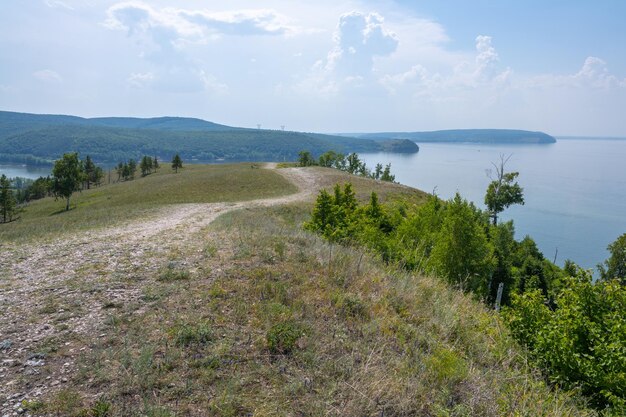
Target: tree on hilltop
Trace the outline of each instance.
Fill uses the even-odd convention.
[[[82,165],[77,153],[65,153],[62,158],[56,161],[53,168],[52,191],[56,198],[62,198],[66,200],[66,211],[68,211],[70,206],[70,199],[72,194],[76,191],[80,191],[82,182],[84,178],[84,174],[82,169]]]
[[[183,162],[178,153],[173,157],[172,162],[172,169],[174,169],[177,174],[179,168],[183,168]]]

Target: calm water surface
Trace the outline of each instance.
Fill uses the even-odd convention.
[[[564,259],[571,259],[585,268],[591,268],[608,257],[606,246],[626,231],[626,140],[622,139],[558,139],[558,143],[546,145],[431,144],[420,144],[420,153],[409,155],[378,153],[360,155],[370,168],[378,162],[392,164],[392,172],[399,182],[429,192],[435,191],[440,197],[449,198],[456,192],[484,208],[484,194],[490,180],[486,172],[502,155],[512,155],[506,167],[506,171],[520,171],[518,182],[524,187],[525,206],[512,206],[501,215],[502,220],[514,219],[518,240],[527,234],[533,237],[546,257],[553,260],[557,251],[556,262],[562,266]]]
[[[10,178],[17,177],[21,177],[35,179],[41,176],[45,176],[50,175],[51,171],[51,167],[28,166],[24,165],[8,164],[0,164],[0,175],[4,174]]]

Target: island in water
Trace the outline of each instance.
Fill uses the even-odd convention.
[[[420,143],[487,143],[492,144],[503,143],[510,144],[514,143],[527,144],[544,144],[555,143],[556,139],[552,136],[542,132],[522,130],[504,129],[455,129],[453,130],[425,131],[426,132],[390,132],[368,133],[350,133],[340,134],[346,136],[379,141],[386,141],[391,139],[398,140],[408,140]]]

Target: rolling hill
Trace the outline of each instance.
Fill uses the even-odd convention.
[[[0,161],[40,163],[46,164],[60,157],[63,153],[76,151],[83,155],[90,155],[97,163],[112,164],[131,158],[139,158],[143,155],[154,155],[163,160],[169,160],[173,154],[178,152],[184,160],[209,162],[220,161],[294,161],[301,150],[309,150],[314,156],[330,150],[346,153],[351,152],[417,152],[419,147],[409,140],[397,140],[377,141],[359,138],[299,132],[240,128],[222,125],[200,119],[175,117],[143,118],[121,118],[115,117],[86,119],[74,116],[54,115],[42,115],[8,112],[0,112]]]

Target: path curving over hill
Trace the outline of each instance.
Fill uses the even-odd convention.
[[[62,240],[43,243],[32,243],[1,247],[0,272],[0,399],[7,398],[6,402],[0,402],[0,415],[17,411],[22,400],[32,400],[44,397],[68,385],[77,372],[77,359],[89,350],[93,341],[106,336],[105,322],[109,316],[108,307],[115,306],[137,305],[141,312],[143,288],[155,281],[171,253],[178,250],[188,253],[199,253],[202,242],[198,242],[197,233],[224,213],[245,208],[266,207],[311,200],[320,187],[319,174],[314,170],[299,168],[288,168],[275,170],[299,188],[297,193],[274,198],[230,203],[182,204],[165,207],[149,218],[99,230],[79,232],[64,236]],[[276,169],[276,164],[267,164],[264,169]],[[186,266],[193,271],[194,264]]]

